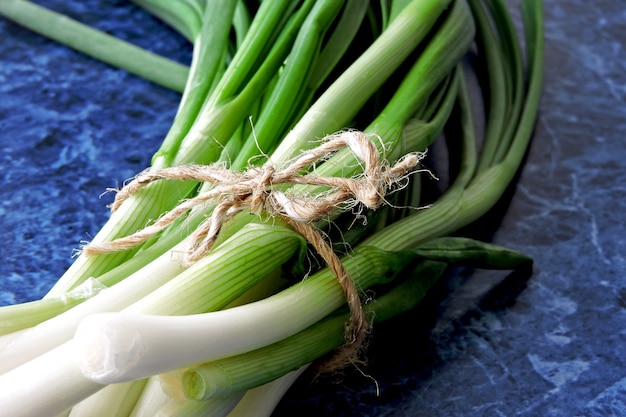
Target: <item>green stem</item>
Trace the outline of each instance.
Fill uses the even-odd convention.
[[[313,4],[313,0],[308,0],[292,17],[281,32],[277,35],[275,25],[285,18],[278,4],[272,3],[264,9],[263,4],[254,19],[249,32],[251,34],[240,48],[213,91],[207,98],[197,118],[178,149],[173,164],[178,165],[193,163],[205,164],[215,162],[219,157],[222,150],[233,134],[248,117],[252,108],[282,65],[289,52],[298,33]],[[270,51],[264,56],[260,56],[260,51],[265,50],[265,41],[259,46],[259,40],[275,37],[277,38]]]
[[[494,161],[501,161],[507,153],[514,136],[516,127],[519,122],[524,96],[524,70],[521,50],[516,31],[505,4],[500,0],[490,0],[488,5],[492,14],[500,36],[502,49],[507,65],[506,75],[508,88],[507,88],[510,104],[508,113],[506,117],[507,123],[502,134],[502,138],[497,147],[494,157]]]
[[[457,1],[433,37],[417,59],[387,105],[364,132],[378,135],[382,140],[380,147],[385,146],[384,155],[390,159],[398,158],[407,150],[424,150],[441,130],[448,117],[453,101],[449,95],[436,118],[429,122],[412,119],[413,115],[425,105],[442,82],[455,68],[458,62],[470,46],[474,30],[472,19],[464,2]],[[361,168],[350,150],[345,150],[337,153],[325,163],[316,168],[316,174],[324,176],[339,176],[348,177],[357,174]]]
[[[167,0],[131,0],[135,3],[163,21],[173,28],[191,42],[195,40],[202,26],[202,7],[199,1],[193,0],[179,0],[175,1]]]
[[[478,171],[484,171],[495,162],[495,154],[499,143],[502,138],[502,132],[505,127],[506,118],[509,108],[507,85],[505,73],[507,69],[499,43],[497,39],[497,35],[482,4],[482,0],[468,0],[477,23],[478,30],[476,39],[480,55],[484,55],[483,59],[485,72],[484,78],[488,85],[485,98],[487,115],[484,139],[478,166]]]
[[[176,165],[190,163],[212,163],[220,157],[222,148],[244,119],[247,112],[262,87],[262,75],[269,78],[280,64],[297,32],[297,18],[281,37],[261,70],[257,71],[251,81],[242,94],[231,100],[220,104],[217,108],[211,108],[205,100],[200,116],[196,119],[180,145],[174,140],[165,146],[177,150],[173,162],[171,153],[166,149],[162,154],[157,153],[156,161],[162,161],[163,165]],[[198,186],[194,181],[176,182],[158,181],[148,186],[126,201],[112,216],[94,238],[94,242],[107,241],[131,234],[143,228],[146,224],[174,206],[182,199],[186,198]],[[46,297],[54,297],[77,286],[88,277],[98,277],[131,257],[135,251],[127,251],[91,257],[79,256],[68,270],[56,283]],[[260,32],[251,29],[249,39],[238,53],[238,55],[260,41],[256,35],[263,34],[272,38],[284,11],[273,2],[266,2],[272,4],[264,7],[278,16],[269,21],[262,20],[269,14],[260,12],[255,17],[253,24]],[[236,56],[227,73],[234,78],[245,79],[244,75],[255,69],[246,64],[233,69],[233,63],[238,66],[241,62]],[[218,86],[212,96],[219,97],[224,94],[224,89]],[[223,2],[215,1],[210,4],[223,11]],[[305,9],[300,9],[297,14],[301,20],[305,17]],[[227,79],[225,74],[221,79],[228,84]],[[225,26],[230,25],[230,18]]]
[[[382,137],[385,142],[401,144],[401,140],[397,140],[386,132],[397,130],[394,126],[405,126],[418,109],[424,106],[435,88],[441,84],[467,52],[474,36],[475,28],[471,14],[464,1],[455,1],[441,26],[435,33],[424,49],[420,54],[416,63],[411,69],[390,101],[377,118],[366,131],[374,133]],[[387,151],[387,156],[392,160],[401,157],[403,150],[401,146]]]
[[[285,162],[302,150],[314,146],[315,140],[349,126],[351,120],[364,104],[395,71],[410,54],[425,38],[449,4],[451,0],[414,0],[393,22],[391,26],[348,68],[336,80],[308,110],[271,155],[272,162],[278,165]]]
[[[25,0],[1,0],[0,5],[0,15],[5,17],[31,30],[115,67],[120,68],[165,87],[179,92],[183,92],[188,75],[188,70],[186,66],[170,60],[83,24],[67,17]]]
[[[191,65],[191,72],[175,118],[162,144],[151,160],[153,167],[167,167],[171,166],[183,140],[193,125],[212,87],[223,71],[224,62],[236,4],[232,1],[226,2],[218,0],[207,0],[200,33],[194,40],[193,57]]]
[[[537,115],[542,87],[543,55],[544,51],[543,40],[543,14],[540,0],[527,0],[523,4],[527,40],[528,84],[526,88],[524,104],[511,146],[503,161],[488,168],[474,177],[466,184],[468,173],[474,171],[469,165],[464,169],[450,188],[432,207],[409,216],[387,227],[382,231],[369,237],[364,244],[372,245],[387,250],[397,250],[415,246],[429,239],[450,233],[476,220],[488,211],[500,198],[518,170],[528,147]],[[474,142],[470,137],[473,133],[465,129],[465,148],[474,146]],[[416,233],[406,233],[406,230],[414,230]]]
[[[345,343],[345,325],[350,315],[343,310],[331,315],[298,333],[275,343],[253,351],[190,368],[184,373],[181,381],[185,395],[189,398],[198,401],[224,396],[239,391],[247,390],[269,382],[325,355]],[[370,304],[364,306],[367,315],[374,318],[374,323],[381,323],[413,308],[422,300],[431,286],[443,274],[446,264],[438,262],[424,262],[419,264],[410,278],[399,283],[386,293],[378,297]]]
[[[290,115],[299,107],[308,107],[306,102],[296,106],[296,99],[300,96],[300,92],[306,84],[319,52],[325,33],[333,22],[344,1],[332,0],[327,0],[316,3],[301,28],[295,41],[291,52],[287,58],[285,66],[282,70],[283,76],[280,76],[277,83],[259,115],[259,120],[254,122],[254,130],[251,137],[245,142],[243,148],[231,165],[232,169],[237,170],[245,168],[252,157],[262,153],[266,154],[272,150],[291,121]],[[285,117],[277,117],[277,115],[288,115]]]

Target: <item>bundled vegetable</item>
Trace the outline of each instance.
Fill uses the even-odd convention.
[[[282,0],[258,2],[207,0],[135,0],[138,4],[168,23],[193,43],[193,58],[189,69],[143,51],[129,59],[125,52],[135,47],[24,0],[6,0],[0,4],[0,14],[77,49],[183,93],[172,125],[149,168],[119,190],[108,222],[42,300],[0,308],[0,408],[11,416],[268,416],[289,385],[313,363],[317,372],[329,372],[364,360],[370,327],[415,307],[450,265],[505,269],[525,268],[533,262],[520,253],[453,235],[482,216],[499,200],[519,169],[530,140],[539,104],[542,80],[542,10],[540,0],[525,0],[522,4],[526,33],[524,54],[507,9],[501,0],[396,0],[373,5],[364,0]],[[476,112],[469,100],[467,54],[476,53],[485,107]],[[442,136],[448,145],[449,167],[428,166],[428,148]],[[440,195],[432,197],[422,190],[420,172],[430,177],[445,173],[451,182]],[[485,113],[484,137],[476,138],[475,116]]]

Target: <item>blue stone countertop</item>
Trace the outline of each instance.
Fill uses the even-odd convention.
[[[460,273],[439,284],[417,310],[380,327],[372,343],[367,377],[353,371],[340,384],[298,382],[279,406],[274,415],[390,416],[581,416],[626,416],[626,138],[626,8],[621,0],[545,0],[546,48],[545,89],[538,122],[528,159],[492,241],[531,255],[536,260],[533,275],[524,278],[499,272]],[[179,95],[74,52],[0,18],[0,160],[0,230],[3,242],[0,248],[0,306],[40,298],[70,264],[73,249],[98,230],[108,216],[109,195],[99,198],[105,188],[117,185],[146,167],[168,128],[176,110]],[[176,35],[165,36],[161,24],[127,1],[118,0],[73,1],[43,0],[37,2],[187,64],[191,47]]]

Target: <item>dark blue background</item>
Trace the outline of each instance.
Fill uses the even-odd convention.
[[[340,384],[299,382],[275,413],[286,416],[304,412],[338,416],[626,416],[626,280],[625,273],[626,140],[626,9],[622,0],[546,0],[546,75],[541,112],[528,160],[493,241],[529,254],[535,259],[535,273],[528,279],[497,273],[463,271],[435,288],[425,305],[378,330],[370,352],[369,378],[353,372]],[[106,219],[109,196],[99,197],[105,188],[117,185],[148,165],[150,155],[157,149],[176,111],[179,95],[73,52],[0,18],[0,234],[0,306],[41,297],[71,262],[72,249],[97,231]],[[41,0],[44,5],[184,63],[189,61],[190,45],[133,5],[121,0],[76,1]]]

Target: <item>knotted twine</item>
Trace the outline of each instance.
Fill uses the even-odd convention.
[[[327,136],[318,147],[303,152],[284,168],[278,169],[269,163],[240,172],[233,171],[220,164],[204,165],[190,165],[148,170],[141,173],[118,191],[110,210],[116,211],[124,201],[144,187],[157,180],[199,181],[212,184],[209,190],[184,201],[150,225],[135,233],[109,242],[89,243],[81,249],[85,255],[103,254],[133,248],[152,237],[195,208],[203,208],[210,203],[215,205],[211,215],[206,218],[191,235],[191,243],[185,258],[185,263],[192,264],[207,254],[218,235],[223,224],[237,213],[247,209],[256,214],[264,212],[281,218],[302,235],[327,264],[343,289],[351,315],[346,327],[346,342],[339,361],[332,360],[339,367],[356,361],[370,327],[363,311],[358,289],[329,243],[312,224],[337,210],[345,211],[360,204],[373,210],[385,203],[385,197],[390,191],[404,186],[408,178],[425,154],[417,152],[406,154],[395,165],[390,165],[381,155],[374,143],[362,132],[350,130]],[[351,178],[318,176],[315,172],[303,174],[306,170],[327,159],[333,154],[348,147],[362,163],[363,173]],[[280,186],[296,184],[327,187],[327,191],[310,195],[297,195],[280,190]]]

